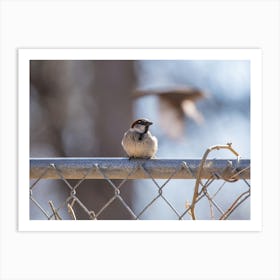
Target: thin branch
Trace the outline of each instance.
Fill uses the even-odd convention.
[[[58,213],[57,214],[57,210],[56,210],[54,205],[52,201],[51,200],[48,202],[50,206],[52,211],[55,218],[55,220],[62,220],[62,219]]]
[[[72,217],[74,220],[77,220],[75,213],[72,207],[73,203],[74,204],[72,201],[71,205],[70,203],[67,204],[68,212]],[[74,201],[76,200],[72,200]]]
[[[238,160],[240,156],[232,147],[230,142],[226,145],[218,145],[210,147],[206,150],[200,163],[199,168],[197,175],[196,180],[193,197],[191,207],[192,220],[196,220],[195,210],[195,206],[197,198],[199,194],[199,185],[201,181],[202,174],[203,168],[209,153],[214,150],[226,149],[230,150],[233,154],[237,156]]]
[[[228,209],[229,210],[226,210],[222,216],[221,215],[220,220],[222,220],[226,219],[233,210],[237,208],[238,205],[239,207],[240,203],[239,204],[240,200],[244,195],[249,194],[250,194],[250,190],[249,190],[245,192],[244,192],[239,196],[237,198]]]

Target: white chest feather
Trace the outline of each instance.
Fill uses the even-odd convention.
[[[145,158],[149,158],[154,157],[157,151],[158,147],[158,145],[157,138],[151,135],[149,131],[146,133],[141,137],[141,134],[133,129],[129,129],[125,134],[122,141],[122,145],[129,157]]]

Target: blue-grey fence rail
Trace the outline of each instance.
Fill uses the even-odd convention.
[[[151,159],[147,160],[143,159],[111,158],[30,158],[30,179],[35,179],[40,177],[42,179],[59,179],[59,175],[58,170],[62,173],[65,179],[81,179],[85,177],[88,179],[104,179],[104,174],[111,179],[141,179],[150,178],[147,173],[155,179],[167,179],[173,174],[172,179],[192,179],[196,178],[200,165],[201,159]],[[250,159],[209,159],[204,163],[202,171],[200,175],[200,179],[208,179],[214,176],[218,179],[234,178],[235,179],[250,179]]]

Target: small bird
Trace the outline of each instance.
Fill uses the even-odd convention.
[[[159,122],[162,129],[170,138],[176,139],[180,139],[184,137],[185,127],[185,117],[193,119],[196,123],[201,124],[204,119],[202,113],[198,110],[196,106],[196,102],[201,99],[209,96],[209,94],[199,89],[191,87],[170,87],[150,89],[138,89],[133,92],[133,98],[140,98],[150,96],[157,96],[159,103],[159,109],[158,113],[159,117]]]
[[[148,159],[154,157],[157,151],[158,147],[158,141],[156,137],[151,134],[149,130],[149,126],[153,124],[153,123],[146,119],[138,119],[132,123],[131,128],[127,131],[125,133],[122,140],[122,145],[125,151],[128,155],[130,159],[133,158],[141,158]]]

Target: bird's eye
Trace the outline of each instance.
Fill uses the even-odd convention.
[[[141,121],[140,120],[136,123],[141,124]]]

